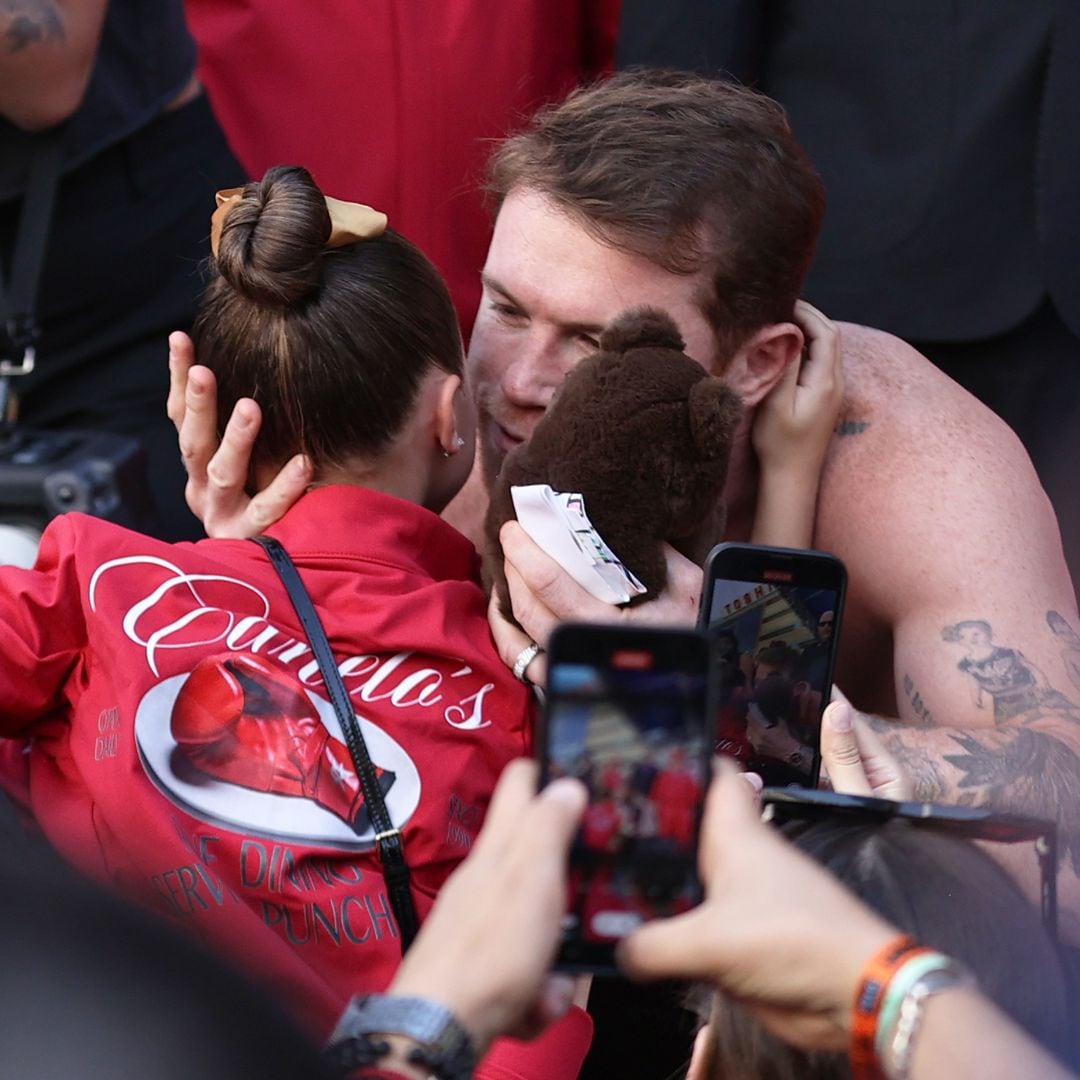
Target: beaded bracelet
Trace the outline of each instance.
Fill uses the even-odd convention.
[[[930,953],[929,949],[918,944],[910,935],[904,934],[895,938],[871,957],[863,970],[853,1005],[851,1042],[849,1055],[853,1080],[877,1080],[881,1075],[876,1045],[879,1018],[885,998],[885,991],[899,969],[914,957]]]

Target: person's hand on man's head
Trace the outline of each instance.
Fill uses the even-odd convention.
[[[278,520],[302,495],[313,478],[309,461],[301,454],[291,459],[264,488],[252,496],[248,492],[251,456],[262,418],[258,404],[249,398],[238,401],[219,439],[215,376],[211,370],[196,363],[193,343],[187,334],[177,331],[169,336],[170,387],[167,406],[168,415],[178,430],[180,451],[188,476],[185,494],[190,509],[200,519],[209,536],[221,538],[244,538],[257,535]]]

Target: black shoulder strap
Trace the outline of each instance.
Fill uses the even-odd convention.
[[[7,340],[7,347],[0,350],[0,361],[16,366],[23,362],[25,351],[32,348],[37,336],[36,313],[37,294],[46,251],[56,192],[62,169],[64,147],[61,129],[38,135],[18,222],[10,272],[10,285],[6,282],[4,266],[0,265],[0,331]],[[9,350],[19,355],[2,355]]]
[[[401,935],[403,953],[410,946],[420,927],[409,885],[410,873],[405,857],[402,833],[392,824],[360,727],[344,686],[323,627],[295,565],[282,545],[272,538],[261,536],[252,539],[265,550],[288,592],[317,662],[354,763],[374,830],[390,901]]]

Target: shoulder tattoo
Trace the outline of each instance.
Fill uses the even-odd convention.
[[[48,0],[7,0],[0,4],[0,16],[10,15],[10,21],[4,33],[6,51],[10,54],[19,52],[33,44],[65,39],[65,28],[54,4]]]

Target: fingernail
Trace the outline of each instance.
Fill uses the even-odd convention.
[[[309,470],[308,460],[305,456],[301,455],[294,460],[290,469],[290,473],[293,478],[299,480],[304,479],[308,476]]]
[[[574,990],[574,984],[572,980],[557,976],[551,976],[545,988],[544,994],[545,1000],[545,1010],[552,1019],[557,1018],[567,1014],[573,1002]]]
[[[763,790],[764,784],[762,777],[758,774],[754,772],[745,772],[740,774],[743,779],[748,783],[755,793],[759,793]]]
[[[846,704],[837,702],[830,707],[831,711],[830,718],[832,727],[834,731],[844,733],[852,731],[853,723],[852,711]]]
[[[542,792],[543,798],[562,802],[576,808],[583,805],[583,800],[587,800],[587,793],[582,783],[574,778],[564,777],[555,780],[545,786]]]

